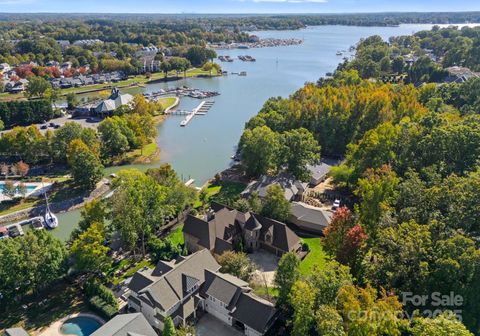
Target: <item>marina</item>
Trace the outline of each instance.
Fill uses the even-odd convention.
[[[189,113],[187,114],[185,118],[181,121],[180,126],[185,127],[192,119],[195,115],[205,115],[212,106],[213,106],[214,102],[212,101],[202,101],[200,104]]]
[[[199,99],[203,99],[213,97],[220,95],[220,93],[216,91],[202,90],[185,86],[178,87],[167,89],[161,89],[158,91],[143,94],[145,98],[153,100],[157,100],[164,97],[173,95],[178,96],[194,98]]]
[[[237,42],[229,43],[211,44],[210,46],[215,49],[238,49],[243,50],[241,49],[261,48],[278,47],[282,47],[302,44],[304,42],[303,39],[295,38],[263,38],[253,42]]]

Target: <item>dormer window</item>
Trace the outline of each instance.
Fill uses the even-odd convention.
[[[265,237],[265,241],[270,244],[272,243],[272,237],[271,233],[267,232],[269,233],[266,233]]]

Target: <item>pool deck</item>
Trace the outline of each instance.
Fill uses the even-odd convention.
[[[85,317],[89,317],[96,320],[102,325],[106,323],[103,319],[96,315],[92,313],[75,313],[64,317],[61,319],[53,323],[45,329],[33,335],[42,336],[62,336],[65,334],[60,333],[60,329],[64,322],[72,318],[81,316]]]
[[[33,196],[38,197],[42,196],[43,192],[49,190],[53,184],[48,182],[43,183],[39,182],[25,182],[24,184],[27,188],[31,187],[30,188],[34,187],[34,189],[27,192],[25,196],[26,197]],[[7,200],[11,200],[11,198],[3,195],[4,194],[0,192],[0,202]],[[15,186],[18,186],[21,182],[19,181],[13,181]],[[16,197],[21,197],[21,195],[16,193]],[[5,183],[5,181],[1,181],[0,185]]]

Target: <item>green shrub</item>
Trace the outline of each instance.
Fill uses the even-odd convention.
[[[88,302],[90,306],[90,308],[103,317],[109,319],[116,315],[118,312],[118,307],[113,306],[110,304],[106,303],[103,299],[98,296],[94,296],[90,298],[89,298]]]
[[[151,254],[152,260],[156,263],[161,260],[171,260],[175,258],[182,254],[182,247],[173,243],[170,239],[166,238],[167,239],[161,239],[154,237],[149,240],[147,247],[147,251]]]
[[[55,115],[50,102],[46,100],[33,100],[31,101],[18,101],[0,102],[0,118],[3,122],[5,127],[9,127],[21,125],[30,125],[34,123],[40,123],[44,121],[52,119]]]
[[[112,306],[116,310],[118,310],[118,302],[111,290],[97,281],[91,279],[86,282],[84,289],[86,295],[90,299],[94,297],[97,297],[102,300],[106,304]]]

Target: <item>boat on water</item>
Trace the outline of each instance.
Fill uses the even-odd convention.
[[[247,72],[245,71],[243,71],[239,73],[239,76],[247,76]]]
[[[50,229],[54,229],[54,228],[58,227],[58,219],[55,215],[50,209],[48,201],[48,198],[45,192],[44,194],[46,202],[46,207],[45,212],[43,217],[44,221],[46,227]]]
[[[37,230],[41,230],[44,229],[43,219],[40,217],[35,217],[37,218],[33,218],[30,223],[33,229]]]
[[[8,229],[6,227],[2,226],[0,226],[0,240],[4,239],[9,238],[9,236]]]
[[[339,51],[335,54],[338,56],[342,56],[343,54],[343,52]]]

